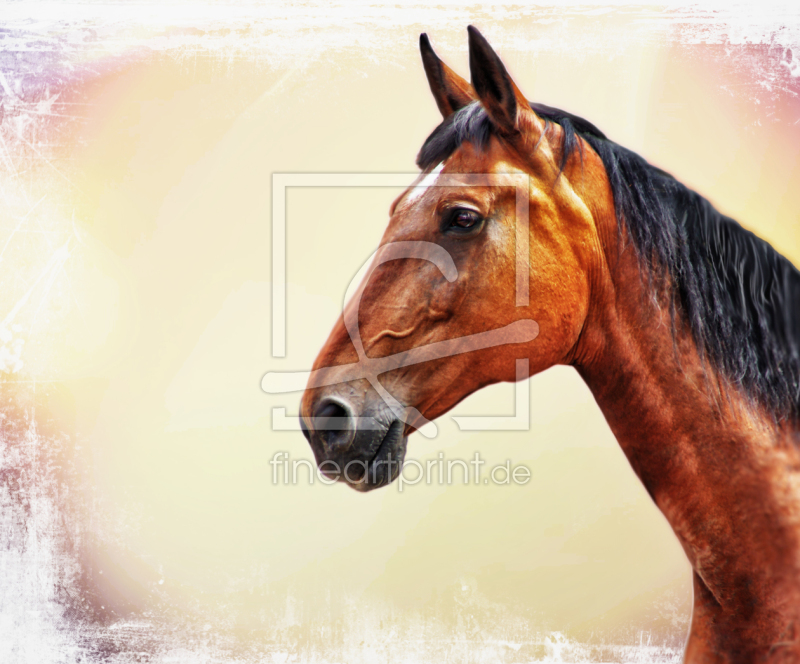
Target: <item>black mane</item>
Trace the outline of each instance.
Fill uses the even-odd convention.
[[[698,351],[749,397],[767,407],[777,419],[800,419],[800,272],[767,243],[743,228],[734,220],[721,214],[705,199],[635,153],[607,139],[592,123],[563,111],[536,103],[530,105],[546,123],[555,122],[563,128],[561,170],[572,152],[580,148],[579,135],[599,154],[611,184],[618,223],[625,224],[650,283],[666,272],[673,287],[673,301],[689,323]],[[477,101],[452,114],[428,137],[416,161],[423,170],[443,161],[466,140],[483,149],[495,130],[483,107]]]

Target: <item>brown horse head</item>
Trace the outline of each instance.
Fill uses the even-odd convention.
[[[455,123],[484,138],[441,146],[435,132],[420,151],[418,162],[424,172],[390,207],[390,220],[370,272],[340,318],[314,364],[315,376],[325,378],[311,381],[302,399],[301,422],[321,470],[363,491],[388,483],[398,474],[409,433],[443,414],[479,388],[501,381],[516,381],[515,359],[527,358],[529,375],[559,363],[570,363],[587,316],[593,268],[601,258],[599,233],[584,188],[593,186],[592,169],[603,166],[588,154],[559,163],[562,152],[559,128],[540,117],[520,92],[495,52],[476,29],[469,27],[471,86],[440,61],[423,33],[420,42],[424,67],[435,99],[444,119],[442,126]],[[570,179],[572,166],[583,170],[579,188]]]
[[[369,273],[343,313],[318,357],[302,401],[301,421],[322,470],[363,491],[389,482],[399,473],[407,435],[484,385],[523,378],[514,368],[519,359],[531,375],[558,363],[573,364],[588,385],[635,472],[674,529],[694,569],[695,605],[686,662],[800,662],[800,272],[773,248],[713,208],[709,202],[639,156],[608,140],[590,123],[562,111],[526,101],[491,48],[474,28],[469,28],[471,86],[439,61],[423,34],[421,45],[426,74],[444,121],[425,142],[417,160],[424,173],[392,204],[389,224]]]

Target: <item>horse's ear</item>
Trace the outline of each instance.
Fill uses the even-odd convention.
[[[454,72],[440,60],[432,48],[426,33],[421,33],[420,38],[420,49],[424,68],[432,92],[440,112],[445,119],[453,113],[477,98],[469,83]]]
[[[502,132],[510,134],[519,129],[519,114],[530,110],[530,104],[514,83],[499,57],[476,27],[469,25],[468,29],[469,41],[469,57],[472,85],[482,104],[495,124]]]

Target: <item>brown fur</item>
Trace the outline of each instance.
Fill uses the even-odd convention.
[[[530,343],[501,346],[394,370],[382,376],[382,384],[403,404],[416,407],[427,419],[437,418],[475,390],[494,382],[515,380],[514,358],[528,357],[532,375],[555,364],[573,365],[591,390],[632,467],[676,533],[694,570],[694,611],[685,660],[691,663],[800,662],[800,460],[795,431],[777,425],[701,359],[687,325],[679,318],[674,332],[664,294],[652,294],[625,232],[619,230],[609,183],[601,160],[584,141],[582,160],[574,154],[558,177],[558,126],[544,134],[544,125],[511,82],[516,104],[491,95],[491,86],[475,95],[507,128],[481,152],[465,143],[445,162],[443,173],[524,173],[530,175],[530,305],[515,307],[514,196],[511,188],[430,188],[414,199],[406,193],[392,204],[391,219],[381,243],[409,240],[434,241],[449,251],[459,271],[458,280],[449,284],[434,266],[413,259],[382,264],[366,286],[358,318],[368,357],[382,357],[425,344],[497,328],[523,318],[537,321],[541,334]],[[478,209],[488,221],[479,236],[465,238],[443,235],[437,221],[442,208],[462,200]],[[357,359],[341,319],[315,362],[315,368],[344,364]],[[368,385],[308,389],[303,399],[304,421],[313,428],[311,413],[325,394],[368,395]],[[478,67],[488,61],[483,76],[508,77],[476,35],[471,34]],[[440,90],[436,99],[463,98],[467,83],[460,78],[456,91]],[[447,76],[431,77],[431,86],[452,84],[454,74],[447,69]],[[445,117],[453,109],[440,103]]]

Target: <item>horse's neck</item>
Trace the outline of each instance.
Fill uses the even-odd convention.
[[[699,357],[690,334],[680,323],[674,336],[668,307],[659,306],[647,295],[633,250],[621,252],[613,271],[606,267],[604,277],[595,279],[595,301],[575,357],[575,365],[589,386],[635,472],[675,530],[711,603],[754,618],[753,611],[783,610],[777,605],[792,602],[800,620],[800,457],[793,432],[777,426],[733,388],[718,394],[721,378]]]

